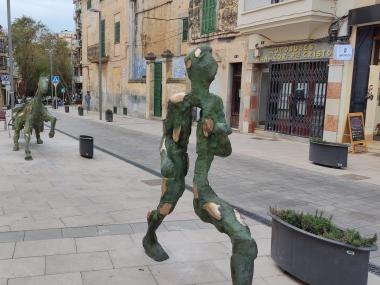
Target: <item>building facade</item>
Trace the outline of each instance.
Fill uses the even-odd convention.
[[[89,91],[94,95],[93,106],[97,110],[98,96],[98,59],[99,31],[102,35],[103,91],[103,105],[107,108],[117,107],[119,113],[126,107],[129,114],[147,118],[163,118],[166,114],[166,105],[171,95],[190,89],[183,60],[188,51],[200,45],[207,45],[213,48],[214,55],[219,65],[218,73],[211,87],[211,91],[223,99],[226,116],[232,127],[244,133],[249,133],[259,129],[293,136],[322,138],[328,141],[342,142],[348,112],[359,111],[370,114],[372,125],[368,125],[372,130],[378,119],[376,104],[369,104],[371,111],[367,111],[368,83],[374,91],[377,87],[370,82],[376,81],[376,67],[369,67],[378,63],[376,56],[379,50],[377,20],[376,16],[364,17],[366,12],[359,13],[357,9],[378,7],[378,0],[172,0],[127,0],[88,0],[75,2],[77,6],[77,39],[80,43],[80,62],[83,69],[83,92]],[[348,60],[337,60],[335,49],[344,45],[354,50],[354,57]],[[90,9],[96,9],[102,12],[102,22],[100,32],[98,26],[98,15]],[[367,38],[365,48],[360,42]]]
[[[239,0],[238,31],[247,36],[247,59],[243,68],[244,79],[243,86],[243,132],[250,132],[258,129],[295,136],[322,138],[327,141],[338,142],[344,141],[347,113],[352,112],[363,112],[366,117],[367,138],[371,139],[376,124],[380,122],[376,103],[369,104],[371,110],[367,111],[368,84],[372,85],[373,92],[378,91],[378,67],[369,65],[378,65],[379,44],[378,39],[378,17],[373,16],[380,1],[373,0],[369,1],[351,0],[344,1],[314,0],[259,0],[255,1]],[[353,56],[342,60],[336,56],[340,47],[353,51]]]
[[[7,59],[6,40],[7,40],[5,32],[3,31],[1,25],[0,27],[0,75],[9,73],[8,72],[7,67]],[[6,106],[6,91],[5,86],[0,83],[0,110],[5,104]]]

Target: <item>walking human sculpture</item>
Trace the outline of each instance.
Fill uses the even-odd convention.
[[[234,285],[251,285],[254,271],[254,260],[257,256],[257,247],[248,227],[238,212],[227,203],[218,197],[209,184],[208,175],[214,156],[226,157],[230,155],[232,151],[231,144],[228,136],[232,131],[225,119],[223,104],[221,98],[209,92],[209,87],[216,75],[218,66],[212,55],[212,49],[208,47],[200,47],[189,54],[185,59],[188,76],[191,81],[192,89],[188,95],[183,93],[174,95],[169,99],[167,116],[163,124],[163,135],[160,150],[161,159],[162,189],[161,198],[157,209],[149,212],[147,216],[148,224],[148,230],[143,239],[143,245],[148,256],[157,261],[163,261],[170,258],[157,240],[156,231],[166,216],[172,212],[185,189],[185,180],[189,167],[189,161],[187,150],[192,122],[192,108],[197,107],[201,109],[201,115],[196,132],[197,142],[196,147],[197,157],[195,165],[193,184],[193,192],[194,196],[193,205],[196,213],[202,221],[213,224],[219,231],[228,235],[232,243],[231,276]]]
[[[51,124],[51,129],[49,133],[50,138],[54,137],[55,131],[56,118],[49,114],[48,110],[43,104],[43,100],[42,96],[47,94],[49,81],[48,77],[40,76],[38,84],[38,88],[36,93],[34,97],[31,101],[20,107],[17,107],[12,110],[12,118],[14,126],[15,133],[14,134],[14,146],[13,150],[18,152],[19,148],[19,139],[21,130],[24,129],[24,135],[26,143],[25,152],[25,160],[32,160],[30,148],[30,141],[33,129],[34,129],[37,140],[37,144],[42,144],[43,142],[40,135],[43,129],[43,123],[49,121]]]

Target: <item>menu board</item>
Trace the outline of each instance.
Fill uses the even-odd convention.
[[[347,142],[351,143],[353,153],[357,152],[357,147],[361,147],[361,152],[363,151],[367,151],[367,143],[365,135],[364,126],[364,117],[363,113],[348,113],[347,115],[347,119],[344,133],[343,138],[343,143]]]
[[[362,113],[358,113],[354,114],[349,114],[349,122],[351,137],[353,142],[355,142],[364,141],[365,139],[363,115]]]

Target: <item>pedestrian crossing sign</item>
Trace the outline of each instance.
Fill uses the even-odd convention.
[[[57,86],[58,85],[60,81],[60,77],[55,75],[51,77],[51,81],[54,86]]]

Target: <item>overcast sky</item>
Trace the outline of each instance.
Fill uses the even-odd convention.
[[[24,15],[32,18],[43,23],[52,31],[57,33],[64,30],[74,31],[75,27],[73,18],[74,6],[72,0],[10,0],[11,4],[11,15],[13,20]],[[7,27],[7,0],[0,0],[0,23],[4,28]]]

